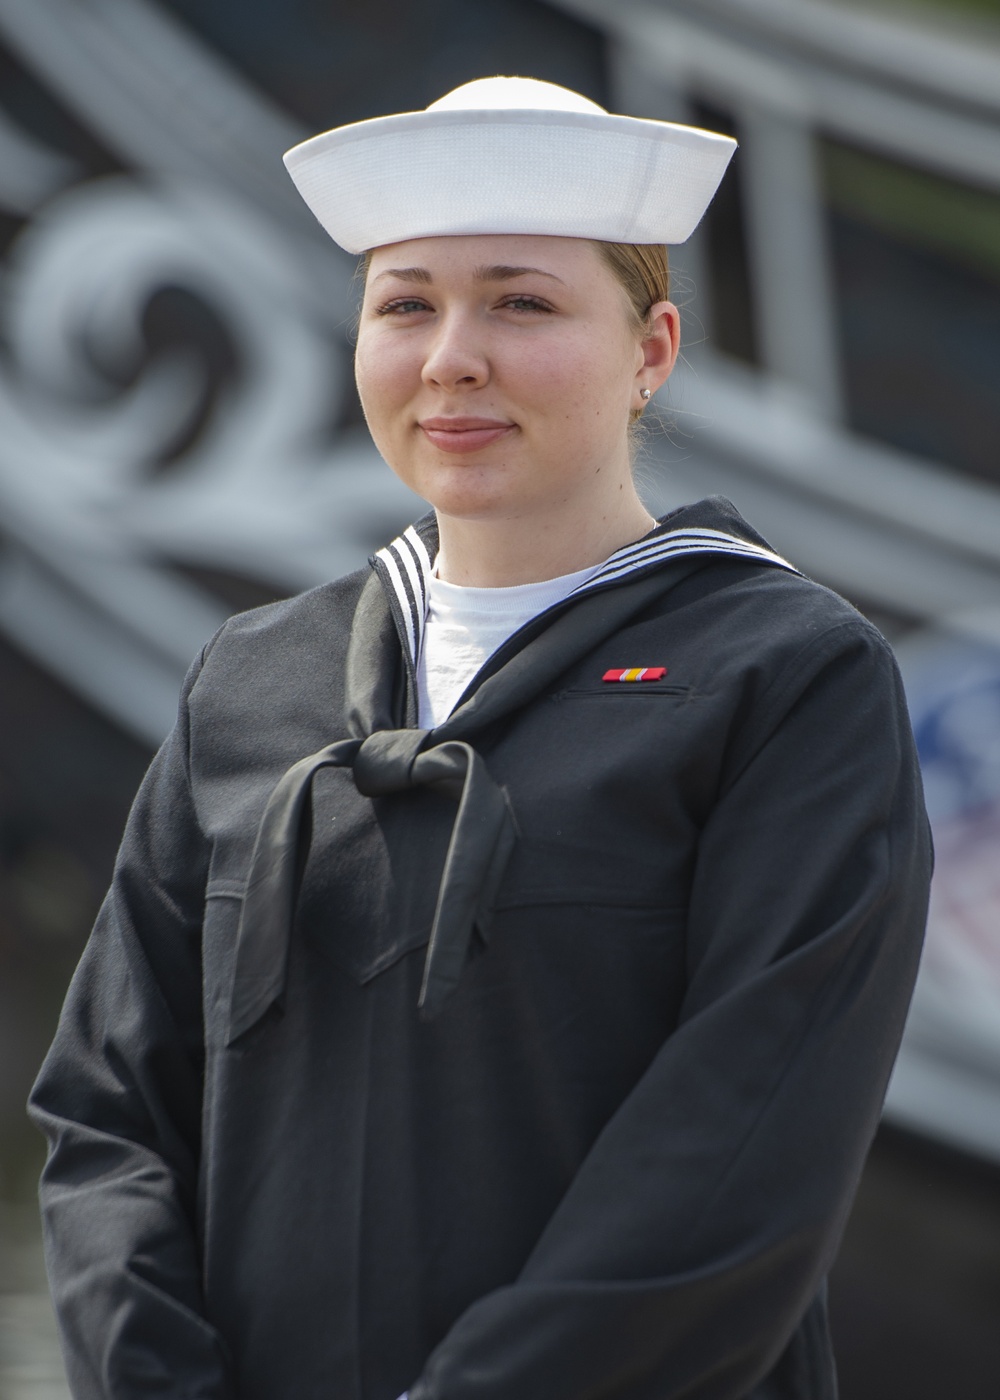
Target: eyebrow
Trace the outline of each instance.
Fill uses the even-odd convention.
[[[552,273],[539,268],[524,266],[499,265],[479,266],[473,273],[474,280],[484,282],[501,282],[511,280],[529,274],[539,275],[561,283],[562,279]],[[394,277],[404,282],[424,284],[430,284],[434,281],[431,274],[426,268],[416,267],[391,268],[379,273],[374,280],[378,281],[385,277]]]
[[[554,274],[537,267],[504,265],[482,266],[476,269],[474,276],[477,281],[505,281],[529,274],[539,275],[559,282],[563,281]]]
[[[374,282],[386,277],[394,277],[405,282],[428,284],[432,282],[431,272],[419,267],[410,267],[408,268],[390,268],[378,274],[374,280]]]

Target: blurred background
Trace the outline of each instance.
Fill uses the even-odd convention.
[[[663,393],[641,467],[644,492],[657,512],[716,491],[727,494],[781,552],[865,610],[897,648],[919,740],[939,857],[928,945],[901,1060],[830,1289],[845,1400],[995,1400],[1000,1396],[1000,0],[551,0],[0,0],[0,1400],[66,1400],[56,1340],[42,1282],[33,1199],[42,1152],[22,1107],[106,882],[133,791],[171,720],[185,666],[226,615],[350,570],[420,510],[367,443],[349,371],[354,265],[321,234],[285,177],[279,155],[296,140],[337,123],[420,107],[462,81],[497,72],[529,74],[573,86],[615,111],[703,124],[736,135],[742,146],[708,220],[673,260],[686,326],[686,361]]]

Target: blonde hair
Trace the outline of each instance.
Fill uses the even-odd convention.
[[[658,302],[670,300],[670,279],[668,249],[663,245],[645,244],[637,245],[596,241],[594,245],[602,259],[623,288],[628,299],[631,325],[636,334],[642,336],[648,329],[650,308]],[[630,431],[642,418],[642,409],[637,409],[630,412]],[[634,432],[630,432],[635,448]]]
[[[656,302],[670,300],[670,280],[668,250],[664,245],[636,245],[596,241],[595,245],[602,258],[625,290],[632,312],[632,322],[638,334],[648,329],[648,312]]]

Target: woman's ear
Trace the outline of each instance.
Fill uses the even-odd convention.
[[[642,386],[654,392],[665,382],[674,368],[680,348],[680,317],[677,307],[669,301],[659,301],[651,307],[648,314],[648,329],[641,339],[643,362],[637,376],[642,381]]]

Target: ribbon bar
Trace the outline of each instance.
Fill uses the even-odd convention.
[[[605,672],[602,678],[603,682],[637,682],[662,680],[667,675],[667,667],[634,667],[622,669],[610,669]]]

